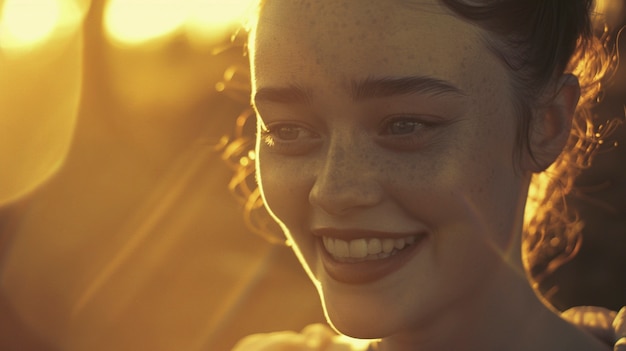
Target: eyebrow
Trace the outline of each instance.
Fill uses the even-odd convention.
[[[309,103],[312,95],[312,92],[298,85],[292,85],[294,84],[284,87],[265,87],[257,90],[252,100],[255,105],[262,101],[289,104],[304,104]]]
[[[449,95],[468,96],[462,90],[451,83],[438,79],[426,76],[410,76],[406,77],[385,77],[379,78],[369,77],[362,81],[352,82],[351,87],[351,91],[352,95],[355,100],[362,100],[387,97],[414,94],[441,95]]]
[[[426,76],[409,76],[405,77],[369,77],[360,81],[350,81],[349,89],[352,99],[358,101],[371,99],[414,94],[424,94],[436,96],[441,95],[454,95],[463,97],[467,95],[464,91],[449,82],[442,80]],[[311,102],[312,93],[310,90],[298,85],[290,85],[285,87],[265,87],[258,90],[255,94],[252,101],[255,105],[263,101],[287,104],[307,104]]]

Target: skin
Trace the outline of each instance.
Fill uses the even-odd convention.
[[[267,208],[282,227],[319,292],[329,321],[340,333],[359,338],[384,338],[379,347],[385,350],[597,350],[606,349],[556,316],[535,294],[525,277],[520,251],[522,217],[531,173],[548,165],[558,155],[566,138],[570,119],[579,95],[576,81],[568,78],[556,83],[559,92],[553,103],[543,110],[530,138],[531,148],[542,150],[537,164],[527,155],[514,159],[516,124],[508,69],[485,47],[482,30],[456,17],[436,1],[320,1],[267,1],[251,38],[253,104],[258,113],[257,167],[260,188]],[[368,283],[350,284],[334,279],[323,266],[320,240],[311,233],[322,228],[373,230],[389,233],[422,233],[426,237],[419,250],[400,269]],[[453,87],[454,92],[424,91],[386,96],[355,96],[352,87],[362,81],[424,76]]]

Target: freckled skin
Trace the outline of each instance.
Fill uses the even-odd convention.
[[[390,330],[404,323],[418,323],[436,311],[436,302],[447,303],[460,299],[459,291],[477,289],[503,261],[491,245],[505,250],[511,236],[519,231],[518,222],[526,180],[514,174],[512,164],[514,122],[508,101],[504,68],[485,49],[475,30],[445,13],[422,15],[414,11],[409,16],[401,6],[378,6],[370,11],[356,9],[346,1],[314,3],[304,12],[283,3],[268,6],[263,17],[274,26],[259,27],[258,38],[274,38],[270,41],[257,40],[254,57],[256,89],[262,86],[281,86],[294,82],[311,87],[315,94],[315,115],[328,132],[320,149],[303,156],[287,157],[272,152],[259,143],[259,165],[261,185],[266,202],[272,212],[289,230],[314,279],[320,281],[327,311],[337,327],[356,336],[379,337],[372,322],[383,318]],[[373,142],[358,113],[360,107],[351,102],[341,87],[343,78],[377,75],[423,74],[449,80],[471,93],[469,110],[434,138],[431,145],[415,152],[399,152],[382,148]],[[352,211],[355,225],[364,217],[378,218],[390,227],[422,223],[435,233],[432,248],[410,265],[403,274],[413,277],[405,283],[394,284],[404,279],[402,273],[379,284],[399,287],[381,290],[380,286],[365,287],[376,292],[355,299],[350,292],[354,289],[329,281],[320,268],[308,229],[314,217],[334,217],[338,223],[345,220],[344,211]],[[467,262],[482,263],[484,272],[475,277],[463,269]],[[398,318],[411,303],[421,312]],[[369,306],[351,321],[346,316],[359,306]],[[304,21],[298,16],[307,16],[308,11],[318,12],[316,22]],[[414,297],[405,303],[397,304],[399,296],[406,297],[409,290]],[[284,11],[291,11],[289,18],[274,22]],[[272,120],[271,110],[265,115],[261,105],[260,116]],[[359,43],[346,48],[352,38],[359,38]],[[309,202],[310,196],[319,198],[316,206]],[[492,89],[485,86],[483,79],[488,79]],[[289,29],[279,37],[276,31]],[[362,21],[373,26],[361,26]]]
[[[510,299],[531,300],[529,306],[540,306],[524,277],[520,252],[521,222],[530,172],[516,170],[513,159],[516,125],[506,69],[484,45],[478,28],[458,19],[433,0],[410,6],[403,1],[345,0],[296,2],[275,0],[267,2],[251,40],[253,93],[267,87],[302,86],[312,93],[310,105],[287,106],[265,103],[256,105],[260,126],[287,121],[302,123],[319,135],[315,146],[297,155],[289,155],[257,139],[257,164],[259,183],[266,206],[294,243],[294,249],[320,293],[328,318],[338,330],[354,337],[387,339],[399,346],[404,339],[461,351],[467,345],[482,345],[472,337],[503,327],[501,313],[522,314],[531,309],[526,305],[511,306]],[[421,252],[398,271],[375,282],[354,286],[333,280],[322,267],[311,229],[321,222],[351,228],[367,228],[399,233],[425,227],[430,239]],[[355,101],[346,87],[349,80],[380,76],[415,76],[428,76],[449,81],[467,93],[463,99],[419,97]],[[379,131],[388,116],[394,113],[438,114],[442,122],[419,137],[419,145],[409,150],[401,150]],[[497,338],[508,339],[515,331],[501,330]]]

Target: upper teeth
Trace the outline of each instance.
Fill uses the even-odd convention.
[[[379,238],[362,238],[348,241],[327,237],[323,237],[323,243],[325,248],[330,254],[336,258],[382,258],[390,255],[394,249],[401,250],[408,245],[414,243],[416,238],[412,235],[407,237],[394,239],[388,238],[381,239]]]

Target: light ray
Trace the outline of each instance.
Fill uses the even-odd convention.
[[[107,263],[93,278],[78,297],[72,309],[72,314],[74,318],[85,309],[111,280],[114,276],[118,275],[133,256],[138,254],[162,222],[167,213],[171,213],[173,206],[181,201],[180,200],[192,179],[210,158],[213,150],[201,140],[190,146],[189,150],[183,154],[181,158],[163,178],[162,182],[139,208],[133,219],[128,222],[121,230],[127,232],[128,239],[124,244]],[[160,240],[168,240],[161,245],[165,252],[175,241],[180,240],[179,236],[173,237],[172,236]],[[156,257],[164,257],[163,252]]]

